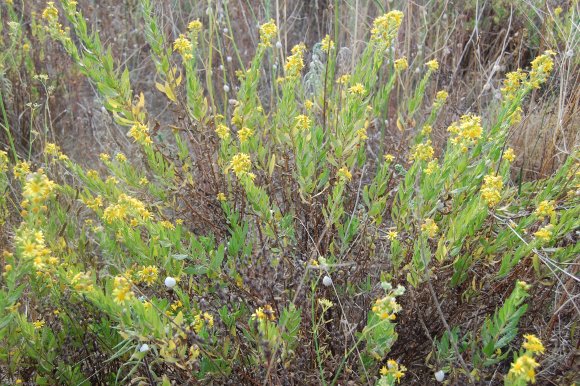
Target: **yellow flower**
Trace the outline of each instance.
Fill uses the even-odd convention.
[[[230,136],[230,129],[225,125],[221,124],[217,126],[217,127],[215,130],[216,133],[220,139],[225,140],[229,138]]]
[[[306,48],[304,44],[305,43],[301,43],[292,48],[292,55],[287,58],[285,65],[285,73],[288,78],[295,78],[299,76],[304,66],[303,57],[304,59],[304,52]]]
[[[435,100],[433,104],[433,107],[436,108],[441,108],[446,101],[448,97],[448,93],[444,90],[442,90],[437,92]]]
[[[432,60],[427,62],[426,65],[428,67],[429,71],[431,71],[433,72],[438,70],[439,68],[439,64],[436,58]]]
[[[539,203],[537,209],[536,207],[535,213],[540,219],[544,219],[544,217],[551,217],[555,215],[555,205],[554,201],[552,201],[544,200]]]
[[[425,173],[426,175],[430,175],[434,173],[439,167],[439,165],[437,159],[434,159],[430,161],[429,162],[426,169],[425,168]]]
[[[184,59],[187,60],[193,58],[192,52],[193,48],[193,46],[191,42],[184,34],[180,34],[178,38],[175,41],[173,45],[173,49],[181,54]]]
[[[307,100],[304,102],[304,106],[307,111],[310,111],[314,105],[314,104],[311,100]]]
[[[115,158],[116,158],[118,162],[126,162],[127,160],[126,156],[122,153],[118,153]]]
[[[219,192],[216,197],[218,201],[223,202],[225,202],[227,199],[225,194],[221,192]]]
[[[271,45],[271,41],[276,37],[277,33],[277,27],[273,20],[270,20],[270,21],[262,25],[259,30],[260,37],[261,43],[262,44],[266,47],[270,47]]]
[[[193,32],[199,32],[203,28],[203,24],[198,20],[194,20],[190,22],[189,23],[187,27],[188,31]]]
[[[150,265],[145,267],[137,273],[140,280],[149,285],[153,284],[157,279],[158,277],[159,269],[155,266]]]
[[[433,219],[429,218],[427,218],[421,226],[421,228],[422,232],[427,233],[431,238],[435,237],[439,229],[437,225]]]
[[[149,128],[145,125],[137,121],[130,129],[127,134],[129,136],[133,138],[135,142],[137,142],[143,145],[147,145],[153,143],[149,135]]]
[[[554,225],[550,224],[546,226],[541,228],[537,231],[534,234],[535,237],[540,240],[544,242],[549,242],[552,237],[552,232],[553,226]]]
[[[518,91],[523,81],[527,78],[527,74],[518,68],[516,71],[506,74],[506,77],[503,82],[504,87],[500,90],[505,99],[509,100],[513,100],[515,98]]]
[[[514,161],[516,157],[514,150],[510,147],[504,153],[503,157],[510,163]]]
[[[101,153],[99,156],[100,160],[104,162],[108,162],[110,160],[110,156],[109,155],[105,153]]]
[[[42,19],[46,20],[50,22],[56,21],[58,18],[59,13],[57,8],[55,7],[54,2],[50,1],[52,2],[48,2],[46,8],[43,10],[42,15]]]
[[[275,315],[274,311],[270,305],[267,305],[262,308],[263,307],[259,307],[252,316],[253,319],[274,321],[275,319]]]
[[[348,83],[350,79],[350,74],[346,74],[339,77],[336,82],[338,84],[343,84],[343,85]]]
[[[379,45],[380,48],[385,49],[391,46],[393,40],[396,36],[404,15],[402,12],[395,10],[376,18],[373,23],[373,27],[371,31],[371,40]]]
[[[170,222],[166,220],[164,220],[159,223],[162,227],[166,229],[173,230],[175,229],[175,226]]]
[[[403,57],[396,60],[395,59],[394,66],[395,70],[398,72],[402,71],[408,68],[408,62],[406,57]]]
[[[311,119],[306,115],[301,115],[295,116],[295,126],[298,130],[303,131],[308,129],[311,127],[312,123]]]
[[[427,136],[431,134],[432,130],[432,126],[428,124],[424,125],[421,131],[421,134],[425,136]]]
[[[8,169],[9,158],[8,157],[7,152],[0,150],[0,173],[7,171]]]
[[[238,136],[240,143],[243,143],[247,141],[254,133],[252,130],[246,127],[243,127],[242,129],[238,131]]]
[[[148,177],[142,177],[139,181],[139,185],[145,185],[149,183],[148,179],[146,178]]]
[[[251,166],[251,160],[249,155],[245,153],[239,153],[234,155],[230,163],[230,167],[238,177],[249,173]]]
[[[398,232],[393,230],[391,230],[387,232],[387,240],[388,238],[391,242],[392,241],[396,240],[398,236]]]
[[[17,178],[23,177],[29,174],[30,172],[30,163],[26,161],[19,161],[14,165],[13,172],[14,177]]]
[[[526,340],[522,345],[523,348],[532,352],[541,354],[544,353],[545,349],[542,343],[535,335],[527,334],[523,336]]]
[[[501,190],[503,187],[503,180],[501,176],[488,175],[484,177],[484,182],[482,186],[481,195],[483,199],[489,207],[493,207],[498,204],[501,199]]]
[[[351,173],[346,166],[344,166],[340,168],[337,173],[340,179],[341,178],[343,180],[349,181],[352,179],[352,175]]]
[[[131,290],[131,283],[125,278],[121,276],[116,276],[114,279],[113,291],[112,293],[114,297],[114,301],[119,304],[123,304],[127,301],[131,300],[135,296]]]
[[[447,130],[449,132],[455,135],[451,140],[452,143],[461,145],[465,150],[469,146],[474,144],[481,138],[483,130],[481,123],[481,117],[472,114],[462,115],[459,121],[451,124]]]
[[[539,88],[541,83],[545,82],[553,69],[554,63],[552,57],[556,55],[555,51],[548,50],[544,52],[544,54],[539,56],[533,60],[531,64],[532,68],[529,74],[529,84],[534,88]]]
[[[45,325],[45,321],[40,319],[40,320],[35,321],[32,323],[35,329],[39,329],[43,327]]]
[[[321,47],[324,52],[328,52],[332,50],[333,49],[335,45],[333,41],[331,40],[329,35],[327,34],[323,39],[321,42]]]
[[[410,157],[411,161],[428,161],[432,159],[434,154],[434,150],[431,144],[431,140],[427,140],[425,143],[421,143],[417,144],[413,147],[412,152]]]
[[[348,89],[349,93],[353,95],[363,96],[366,94],[366,90],[364,86],[360,83],[357,83]]]
[[[362,128],[358,130],[357,130],[356,134],[358,139],[361,141],[368,139],[366,128]]]
[[[394,156],[390,154],[388,154],[384,155],[384,157],[385,161],[390,163],[391,162],[396,158]]]

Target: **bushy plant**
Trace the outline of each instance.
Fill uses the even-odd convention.
[[[506,74],[499,100],[485,116],[468,110],[449,126],[446,149],[435,149],[431,135],[451,90],[427,93],[440,66],[436,58],[414,67],[421,74],[405,98],[396,101],[396,126],[403,134],[400,154],[371,153],[370,136],[385,138],[376,121],[392,116],[390,96],[408,69],[407,58],[399,56],[396,41],[404,15],[394,10],[374,19],[366,46],[352,69],[339,65],[339,47],[328,35],[309,52],[304,43],[294,46],[282,65],[271,66],[280,30],[272,20],[258,27],[259,42],[251,62],[237,70],[236,77],[219,86],[210,69],[200,76],[200,67],[214,56],[210,35],[216,26],[210,11],[207,22],[192,19],[174,40],[165,35],[150,0],[139,1],[144,33],[156,71],[155,86],[180,119],[161,123],[149,112],[148,93],[133,90],[129,69],[121,65],[72,0],[61,0],[58,6],[50,1],[40,16],[47,34],[57,42],[96,89],[104,107],[135,145],[137,155],[101,153],[102,166],[88,169],[66,155],[57,144],[42,137],[43,155],[33,163],[10,146],[0,153],[0,190],[12,192],[0,201],[0,215],[11,201],[21,214],[2,257],[0,308],[2,382],[47,384],[134,383],[138,384],[239,383],[376,383],[387,386],[403,381],[408,365],[391,356],[400,318],[412,318],[404,309],[405,287],[429,290],[445,328],[438,343],[439,364],[456,378],[474,382],[492,376],[507,358],[530,287],[516,279],[519,267],[532,265],[539,276],[557,277],[579,254],[578,243],[570,241],[578,227],[580,175],[577,149],[550,178],[515,184],[510,166],[517,155],[505,142],[521,119],[528,96],[549,81],[557,55],[548,49],[531,62],[529,69]],[[493,266],[493,281],[509,277],[514,291],[472,334],[463,335],[447,324],[432,282],[446,269],[451,272],[444,286],[455,289],[466,282],[480,264]],[[535,377],[520,374],[514,364],[505,379],[515,385]],[[516,358],[516,364],[532,357],[525,351]]]

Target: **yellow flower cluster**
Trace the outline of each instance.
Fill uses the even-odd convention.
[[[195,33],[199,33],[203,27],[203,24],[197,19],[190,22],[189,22],[187,27],[188,31]]]
[[[352,179],[352,175],[348,168],[345,165],[338,170],[337,174],[341,180],[348,181],[349,181]]]
[[[176,51],[182,56],[184,60],[189,60],[193,58],[192,52],[193,46],[191,42],[184,34],[180,34],[178,38],[174,42],[173,47],[174,51]]]
[[[408,369],[404,365],[400,365],[399,363],[391,359],[387,361],[387,366],[383,366],[380,371],[380,374],[386,377],[391,376],[395,379],[398,384],[403,376],[404,378],[405,372]]]
[[[111,224],[115,221],[124,221],[129,215],[133,215],[135,220],[138,215],[141,221],[145,221],[152,218],[151,212],[147,210],[144,204],[139,200],[125,194],[121,194],[116,204],[109,205],[103,212],[103,219],[109,224]],[[131,225],[136,225],[134,221]]]
[[[366,127],[364,127],[357,130],[356,133],[357,138],[361,141],[368,139],[367,131]]]
[[[421,232],[426,233],[432,238],[436,236],[439,229],[438,225],[436,223],[433,219],[429,218],[427,218],[421,226]]]
[[[321,43],[321,47],[324,52],[328,52],[332,50],[335,46],[334,42],[333,42],[328,34],[322,39]]]
[[[404,15],[401,11],[394,10],[376,18],[373,23],[373,27],[371,31],[371,41],[377,43],[381,48],[385,49],[390,47],[394,38],[396,37],[398,30],[402,22]]]
[[[435,100],[433,104],[434,109],[438,109],[442,107],[445,103],[448,97],[448,92],[444,90],[441,90],[437,92]]]
[[[483,130],[481,123],[481,117],[470,114],[462,116],[458,122],[453,122],[447,130],[455,136],[450,140],[454,144],[458,144],[462,145],[462,150],[467,151],[468,146],[473,145],[481,138]]]
[[[534,234],[535,237],[543,242],[549,242],[552,237],[553,224],[548,224],[548,225],[541,228],[537,231]]]
[[[535,383],[535,370],[539,365],[531,356],[527,355],[522,355],[512,364],[509,372],[507,377],[515,378],[519,378],[530,382]]]
[[[249,154],[243,153],[239,153],[234,155],[230,163],[230,167],[238,178],[244,175],[249,175],[252,179],[254,174],[250,173],[251,165],[251,160]]]
[[[175,227],[170,221],[164,220],[162,221],[160,221],[159,224],[160,225],[164,228],[166,229],[173,230],[175,229]]]
[[[510,384],[524,384],[528,382],[535,383],[536,368],[540,365],[534,358],[534,355],[544,353],[545,349],[541,341],[535,335],[524,335],[525,341],[522,346],[526,351],[521,355],[511,364],[511,368],[506,377]]]
[[[292,55],[287,58],[285,65],[285,73],[287,78],[295,78],[299,76],[304,66],[304,52],[306,48],[305,43],[301,43],[292,48]]]
[[[540,219],[544,219],[544,217],[550,217],[550,218],[555,215],[555,205],[554,201],[542,200],[538,205],[535,211],[535,213]]]
[[[245,142],[250,138],[251,138],[254,133],[251,129],[247,127],[243,127],[242,129],[237,132],[240,143],[244,143]]]
[[[345,74],[337,78],[336,83],[339,84],[344,85],[348,83],[350,79],[350,74]]]
[[[48,28],[53,31],[61,35],[64,35],[65,31],[63,30],[62,25],[58,22],[59,14],[59,10],[55,7],[54,2],[50,1],[52,2],[48,2],[46,7],[43,11],[41,16],[43,20],[45,20],[48,24]]]
[[[306,115],[300,114],[302,115],[298,115],[295,119],[295,127],[300,131],[304,131],[310,128],[312,124],[312,122],[310,118]]]
[[[200,313],[195,315],[194,317],[193,326],[194,330],[199,334],[205,325],[206,326],[210,328],[213,327],[214,323],[214,319],[212,315],[207,312],[203,312],[205,313]]]
[[[37,273],[42,271],[47,268],[54,267],[58,261],[55,257],[51,256],[51,252],[49,248],[46,247],[44,236],[42,230],[24,229],[21,234],[16,237],[16,244],[20,249],[22,258],[26,260],[31,260],[35,269],[36,269]]]
[[[225,140],[229,138],[230,136],[230,130],[226,125],[220,124],[216,127],[215,131],[219,138],[223,140]]]
[[[385,161],[390,163],[391,162],[396,158],[391,154],[385,154],[384,157]]]
[[[20,178],[26,176],[30,173],[30,163],[26,161],[19,161],[14,165],[13,170],[13,174],[15,178]]]
[[[515,99],[523,81],[527,80],[527,74],[523,71],[521,69],[517,69],[516,71],[506,74],[506,77],[503,82],[503,87],[501,90],[503,97],[507,100],[511,100]]]
[[[389,293],[384,297],[376,300],[371,310],[382,320],[396,320],[396,313],[402,310],[402,306],[396,302],[396,299],[393,293]]]
[[[266,47],[270,47],[271,45],[271,41],[276,37],[277,33],[277,27],[273,20],[270,20],[270,21],[262,25],[259,29],[261,44],[265,46]]]
[[[481,189],[481,195],[483,199],[489,207],[493,207],[498,204],[501,199],[501,190],[503,187],[503,181],[502,176],[498,175],[496,176],[492,175],[488,175],[484,177],[484,182]]]
[[[397,72],[403,71],[404,70],[408,68],[408,62],[406,57],[402,57],[394,61],[394,67]]]
[[[139,280],[146,284],[148,286],[152,284],[157,280],[159,272],[159,269],[155,266],[150,265],[145,267],[144,267],[139,271],[137,273]]]
[[[264,305],[266,306],[257,308],[254,314],[252,314],[252,318],[255,319],[262,320],[267,321],[265,320],[275,321],[275,313],[271,306],[269,305]]]
[[[439,64],[436,58],[432,60],[427,62],[426,65],[427,66],[429,71],[434,72],[438,70],[439,68]]]
[[[426,169],[425,168],[425,173],[426,175],[430,175],[434,173],[434,172],[438,170],[439,166],[437,159],[434,159],[430,161],[429,162]]]
[[[47,143],[45,147],[45,153],[48,155],[54,156],[56,158],[63,161],[68,160],[68,158],[65,154],[61,152],[59,146],[53,143]]]
[[[533,60],[531,64],[532,68],[529,74],[529,83],[531,87],[535,88],[539,88],[541,84],[545,82],[549,76],[553,69],[554,63],[552,57],[556,55],[555,51],[547,50],[541,55],[537,57]]]
[[[79,272],[72,277],[70,281],[72,287],[75,291],[82,292],[89,292],[94,289],[91,277],[90,272]]]
[[[533,353],[537,353],[542,354],[544,353],[545,349],[541,341],[534,335],[530,334],[526,334],[525,336],[524,334],[525,341],[522,345],[523,348]]]
[[[351,95],[356,95],[362,97],[366,94],[366,90],[363,84],[359,83],[354,84],[356,85],[351,86],[348,90]]]
[[[388,240],[393,241],[397,239],[398,237],[398,232],[394,230],[390,230],[387,232],[387,236],[386,236]]]
[[[148,145],[152,143],[152,141],[149,135],[149,128],[144,124],[140,122],[136,122],[129,130],[127,135],[133,138],[137,142],[143,145]]]
[[[433,158],[434,154],[434,150],[431,144],[431,140],[428,140],[424,143],[416,144],[413,148],[411,152],[410,159],[412,161],[429,161]]]
[[[89,197],[85,198],[82,199],[86,206],[95,211],[99,209],[99,208],[103,206],[103,202],[102,197],[103,196],[99,195],[93,198]]]
[[[433,129],[431,125],[427,124],[425,124],[422,129],[421,132],[421,133],[423,136],[427,136],[430,135]]]
[[[123,304],[127,301],[131,300],[135,296],[131,288],[131,282],[122,276],[116,276],[114,279],[113,290],[112,294],[115,302],[119,304]]]
[[[40,169],[36,172],[28,175],[27,180],[23,188],[22,194],[24,199],[21,205],[23,209],[32,211],[33,213],[37,213],[41,210],[46,210],[47,208],[44,204],[52,195],[57,186],[53,181],[49,180],[47,176],[44,174],[42,169]]]
[[[513,148],[509,147],[504,153],[503,158],[507,160],[507,161],[511,163],[512,162],[515,160],[516,156]]]
[[[9,160],[8,157],[7,152],[0,150],[0,173],[6,172],[8,169]]]

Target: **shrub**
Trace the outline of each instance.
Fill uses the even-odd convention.
[[[405,314],[405,289],[427,289],[437,310],[433,315],[444,325],[434,351],[438,366],[454,379],[474,382],[492,377],[508,356],[531,287],[515,278],[523,267],[532,265],[538,278],[551,271],[558,276],[578,255],[578,244],[572,241],[579,217],[577,151],[550,177],[532,182],[512,181],[511,166],[516,153],[505,145],[510,132],[519,123],[528,95],[550,80],[556,54],[548,50],[532,61],[529,69],[506,74],[500,98],[485,117],[469,110],[448,127],[449,137],[445,149],[435,149],[431,135],[451,90],[437,92],[432,100],[427,90],[440,65],[435,59],[415,67],[422,74],[406,98],[397,101],[397,125],[410,149],[396,154],[371,154],[370,137],[378,135],[377,117],[391,116],[389,99],[409,64],[398,53],[396,39],[404,14],[394,10],[375,19],[366,47],[350,72],[338,64],[338,46],[327,36],[309,52],[304,44],[295,45],[283,64],[270,72],[278,29],[272,20],[259,27],[259,40],[253,60],[225,85],[222,101],[209,71],[204,81],[198,70],[215,47],[204,45],[213,26],[194,19],[173,42],[165,36],[149,0],[140,0],[145,36],[156,71],[156,87],[182,119],[156,125],[143,92],[133,91],[129,70],[119,65],[96,31],[91,31],[75,0],[61,0],[61,11],[50,1],[40,16],[51,39],[60,43],[80,71],[94,85],[105,108],[138,149],[136,156],[102,153],[100,170],[88,169],[64,154],[58,145],[42,138],[43,157],[32,164],[20,156],[12,145],[0,154],[0,189],[12,188],[11,198],[0,200],[0,210],[18,199],[20,218],[3,257],[0,304],[2,382],[23,379],[40,384],[137,383],[180,384],[206,382],[341,384],[345,382],[392,384],[402,381],[408,366],[391,355],[394,343],[404,337],[396,324]],[[490,266],[487,279],[495,283],[507,277],[513,290],[502,306],[470,333],[463,334],[448,324],[433,282],[448,271],[442,287],[447,292],[464,285],[481,266]],[[514,364],[505,379],[514,384],[521,381]],[[516,358],[516,364],[527,358],[534,358],[527,351]]]

